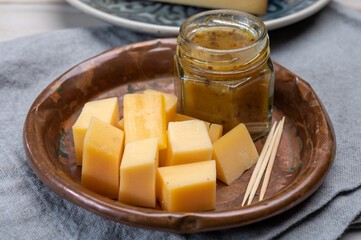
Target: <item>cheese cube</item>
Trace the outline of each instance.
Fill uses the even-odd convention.
[[[190,121],[176,122],[170,122],[168,128],[168,144],[167,155],[165,161],[165,166],[176,165],[190,163],[194,162],[211,160],[212,152],[212,145],[206,128],[203,122],[199,120],[188,120]]]
[[[177,110],[177,97],[174,95],[161,92],[150,89],[143,91],[144,94],[154,94],[163,95],[165,101],[166,119],[167,124],[168,126],[168,122],[173,121],[174,118]]]
[[[82,169],[81,184],[87,188],[104,196],[115,199],[118,197],[119,183],[119,170],[121,158],[123,152],[124,136],[124,132],[119,129],[96,118],[92,118],[84,140],[83,163]]]
[[[156,207],[156,177],[158,166],[158,138],[148,138],[150,139],[139,140],[126,144],[120,168],[120,176],[119,201],[142,207]]]
[[[124,101],[123,105],[124,107],[123,114],[124,112],[124,122],[125,140],[126,144],[135,141],[149,138],[158,137],[159,150],[167,148],[166,123],[166,116],[164,98],[162,95],[145,94],[126,94],[123,99]]]
[[[174,118],[173,120],[174,122],[178,122],[192,120],[200,120],[183,114],[177,113],[176,113]],[[211,123],[207,122],[208,121],[203,121],[207,129],[207,131],[209,130],[210,126]]]
[[[201,211],[214,209],[216,204],[216,168],[214,159],[209,161],[205,161],[181,165],[164,167],[158,168],[157,191],[157,196],[163,210],[174,212]]]
[[[90,120],[93,116],[109,124],[116,126],[119,119],[118,99],[115,97],[112,98],[109,98],[90,102],[86,103],[83,108],[80,115],[75,123],[72,128],[73,132],[73,136],[75,148],[77,163],[80,167],[82,165],[83,147],[84,138],[88,128]]]
[[[165,162],[167,157],[167,149],[162,149],[164,150],[160,150],[159,153],[159,166],[165,166]]]
[[[208,131],[209,136],[212,143],[213,143],[217,140],[222,136],[223,128],[223,126],[219,124],[212,123],[210,126],[210,127]]]
[[[213,145],[213,157],[216,161],[217,171],[217,178],[228,185],[231,184],[243,174],[243,172],[253,166],[256,162],[259,156],[255,146],[249,133],[247,129],[243,124],[239,124],[230,131],[216,141]]]
[[[118,121],[118,128],[124,131],[124,118],[122,118],[122,119]]]

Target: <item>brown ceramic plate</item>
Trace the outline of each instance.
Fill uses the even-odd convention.
[[[252,205],[241,207],[243,197],[252,169],[248,171],[229,187],[217,181],[217,204],[215,210],[203,212],[187,212],[169,213],[162,210],[158,205],[156,209],[145,208],[128,205],[99,195],[83,187],[80,183],[81,168],[77,167],[74,152],[71,127],[75,121],[84,103],[91,100],[113,96],[118,96],[121,110],[122,97],[126,93],[140,92],[148,88],[152,88],[172,93],[173,57],[176,44],[175,39],[162,39],[133,44],[125,47],[112,49],[88,60],[72,68],[49,85],[37,98],[30,109],[24,127],[24,144],[30,165],[40,179],[51,189],[60,196],[77,204],[99,215],[121,223],[155,229],[179,232],[194,232],[228,228],[252,223],[278,214],[296,205],[312,194],[322,183],[333,161],[335,150],[335,139],[331,123],[324,108],[309,84],[275,62],[276,75],[274,120],[278,120],[281,116],[286,115],[286,123],[267,193],[264,201],[258,202],[257,195]],[[264,137],[256,142],[259,152],[265,140]]]

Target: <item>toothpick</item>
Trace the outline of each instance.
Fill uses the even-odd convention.
[[[274,133],[275,127],[277,124],[277,120],[273,125],[269,133],[264,146],[259,157],[256,165],[248,184],[244,198],[242,204],[243,207],[245,203],[250,193],[250,192],[254,185],[256,179],[259,173],[260,168],[264,160],[264,157],[266,153]]]
[[[276,138],[274,136],[277,136],[278,131],[279,132],[281,124],[278,124],[274,135],[273,135],[270,146],[269,147],[267,150],[267,152],[263,162],[262,163],[261,168],[258,175],[257,176],[256,180],[251,192],[250,196],[248,200],[247,205],[250,205],[253,200],[255,194],[257,190],[261,179],[268,163],[270,155],[275,144],[275,142]]]
[[[276,137],[276,142],[274,147],[272,150],[272,154],[268,165],[267,168],[263,182],[260,194],[259,201],[263,200],[265,194],[269,181],[271,173],[274,163],[277,151],[280,141],[282,135],[285,117],[283,117],[280,124],[281,125],[280,129],[277,133]]]

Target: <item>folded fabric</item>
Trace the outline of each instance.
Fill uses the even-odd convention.
[[[0,239],[112,239],[119,238],[142,239],[146,238],[159,239],[198,239],[202,237],[212,239],[270,239],[276,237],[282,239],[337,239],[357,216],[361,213],[361,163],[361,110],[361,80],[361,50],[359,43],[361,36],[361,14],[331,2],[325,9],[312,17],[291,26],[270,32],[272,58],[310,83],[326,108],[333,123],[337,139],[337,151],[333,166],[321,187],[308,199],[286,212],[266,220],[242,227],[210,232],[191,234],[179,234],[156,231],[128,226],[107,220],[57,196],[42,183],[28,165],[22,143],[22,131],[27,111],[39,93],[50,83],[69,68],[82,61],[111,48],[150,39],[155,37],[112,26],[97,28],[62,30],[2,43],[0,43],[0,118],[2,125],[0,129],[0,204]]]

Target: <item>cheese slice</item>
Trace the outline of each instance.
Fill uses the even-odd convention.
[[[247,129],[244,124],[239,124],[230,131],[213,143],[213,153],[212,158],[216,160],[217,172],[217,178],[228,185],[231,184],[243,174],[243,172],[253,166],[256,162],[259,156],[257,150]]]
[[[76,154],[77,164],[81,166],[82,165],[83,147],[84,138],[88,128],[91,118],[95,117],[111,125],[116,126],[119,120],[119,116],[118,101],[116,97],[112,97],[114,98],[109,98],[90,102],[86,103],[83,108],[77,120],[72,128],[73,132],[73,136],[75,149]]]
[[[162,167],[158,169],[157,188],[157,197],[163,209],[164,210],[172,212],[191,212],[209,210],[214,209],[216,204],[216,173],[215,160],[207,161],[167,167]]]
[[[118,199],[119,181],[119,170],[121,158],[123,152],[124,132],[119,129],[96,118],[92,118],[90,122],[89,127],[84,140],[83,162],[81,180],[81,184],[87,188],[104,196],[115,199]]]
[[[164,97],[162,95],[144,94],[125,94],[123,100],[123,104],[125,140],[125,144],[135,141],[148,138],[158,137],[158,142],[160,150],[167,148],[166,123],[166,117]]]
[[[119,200],[123,202],[138,206],[155,208],[156,204],[156,177],[158,166],[158,138],[150,138],[147,139],[136,141],[129,143],[125,146],[124,153],[120,168],[120,175]]]
[[[200,161],[204,161],[211,160],[212,152],[212,145],[206,128],[203,122],[199,120],[188,120],[190,121],[176,122],[170,122],[168,129],[168,142],[167,155],[164,164],[166,166],[183,164],[195,162]]]
[[[215,0],[198,0],[194,1],[190,0],[155,0],[153,1],[164,2],[179,4],[195,6],[209,8],[231,9],[235,10],[244,11],[259,15],[264,15],[266,12],[267,8],[268,0],[251,0],[253,1],[247,0],[221,0],[223,1]]]
[[[177,98],[175,95],[161,92],[152,89],[148,89],[143,92],[145,94],[152,94],[163,95],[165,101],[166,119],[167,124],[168,126],[168,122],[173,121],[174,118],[177,110]]]

